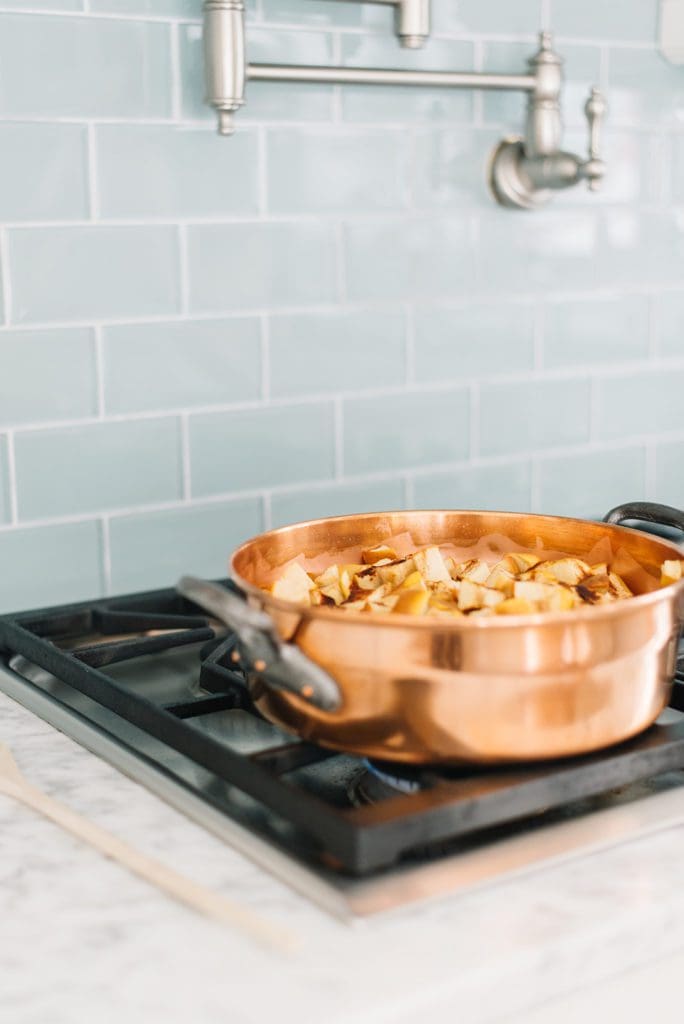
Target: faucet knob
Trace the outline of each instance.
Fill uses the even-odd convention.
[[[589,141],[588,160],[582,165],[582,176],[587,179],[589,189],[593,191],[598,190],[605,171],[605,166],[599,155],[601,136],[607,105],[599,88],[593,87],[584,108],[589,128]]]

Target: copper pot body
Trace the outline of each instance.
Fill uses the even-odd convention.
[[[651,725],[668,702],[675,670],[678,637],[684,615],[684,585],[678,583],[619,602],[567,612],[505,617],[453,619],[353,613],[326,607],[303,608],[275,599],[262,589],[269,572],[300,554],[311,557],[326,553],[334,563],[335,552],[359,544],[371,546],[399,533],[410,532],[416,546],[445,543],[470,544],[489,534],[504,534],[522,548],[534,548],[539,540],[545,548],[583,557],[601,538],[609,538],[614,550],[625,548],[643,567],[657,575],[663,560],[683,557],[678,546],[635,530],[569,518],[521,514],[460,511],[424,511],[355,515],[303,523],[262,534],[238,548],[231,560],[232,575],[254,604],[270,614],[282,638],[296,644],[337,681],[344,700],[336,712],[317,711],[303,698],[271,688],[258,676],[251,680],[252,694],[260,711],[270,720],[305,739],[351,753],[411,763],[448,762],[492,763],[533,761],[582,754],[626,740]]]

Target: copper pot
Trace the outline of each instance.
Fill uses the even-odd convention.
[[[548,549],[582,557],[603,537],[630,555],[648,571],[657,575],[663,560],[683,557],[680,548],[666,540],[615,524],[630,519],[649,519],[684,529],[684,514],[668,507],[637,503],[614,510],[604,523],[537,515],[464,511],[389,512],[324,519],[273,530],[244,543],[231,557],[233,579],[248,596],[248,604],[214,585],[186,579],[178,586],[185,595],[224,618],[239,634],[245,659],[251,662],[250,687],[256,705],[266,718],[307,740],[352,753],[405,762],[518,762],[579,755],[623,741],[650,726],[668,702],[675,670],[678,639],[684,615],[684,584],[676,583],[620,602],[565,612],[505,617],[453,619],[355,613],[328,607],[302,607],[278,600],[262,589],[273,570],[300,554],[310,557],[326,553],[334,563],[336,552],[358,544],[370,547],[398,533],[409,532],[416,545],[455,543],[466,546],[489,534],[504,534],[522,548],[534,548],[538,540]]]

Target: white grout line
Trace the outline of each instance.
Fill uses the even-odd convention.
[[[6,432],[7,474],[8,478],[9,494],[10,522],[9,526],[15,525],[19,522],[18,505],[18,495],[16,465],[14,438],[14,431],[11,429]]]
[[[191,461],[190,442],[189,419],[188,414],[183,414],[180,419],[181,466],[182,478],[182,497],[185,502],[190,501],[192,497],[191,474]]]
[[[89,220],[92,222],[98,219],[100,211],[98,181],[98,171],[95,127],[92,123],[88,123],[86,131],[87,161],[87,176],[88,206]]]
[[[452,393],[455,397],[463,394],[470,388],[507,385],[513,388],[533,382],[538,385],[562,381],[577,382],[587,381],[587,368],[570,367],[549,368],[541,374],[527,370],[511,373],[461,379],[413,382],[409,388],[403,384],[381,387],[363,387],[352,389],[311,392],[267,399],[260,398],[220,403],[208,403],[195,406],[181,406],[108,414],[106,418],[109,423],[119,423],[218,413],[240,412],[325,404],[337,399],[382,399],[414,394],[437,394]],[[684,372],[684,358],[661,359],[656,365],[642,361],[614,367],[609,364],[591,368],[592,379],[613,379],[641,375],[646,387],[649,376],[672,372]],[[99,416],[86,416],[78,418],[26,422],[16,426],[17,432],[95,426],[99,421]]]
[[[13,313],[12,293],[10,272],[9,255],[9,242],[7,232],[5,228],[0,227],[0,273],[2,292],[4,319],[4,323],[9,326],[11,322]]]
[[[105,389],[105,365],[103,333],[101,325],[94,326],[94,357],[96,392],[96,414],[99,419],[103,419],[106,414]]]
[[[112,590],[112,573],[111,550],[110,525],[109,517],[104,515],[99,517],[102,545],[102,563],[104,590],[105,595],[111,594]]]
[[[408,474],[414,480],[435,475],[448,474],[478,468],[507,467],[513,465],[527,465],[531,461],[630,450],[641,445],[684,441],[684,431],[673,435],[661,435],[656,438],[632,438],[592,445],[585,444],[483,457],[462,461],[416,466],[406,469],[345,476],[340,482],[333,477],[320,478],[274,486],[267,491],[250,489],[239,491],[222,492],[186,502],[180,500],[104,509],[96,513],[90,512],[23,521],[0,526],[0,532],[7,532],[18,527],[29,529],[88,522],[103,516],[114,518],[142,515],[150,513],[204,508],[218,504],[229,504],[250,499],[263,500],[265,496],[304,494],[328,489],[341,482],[352,485],[404,479]]]

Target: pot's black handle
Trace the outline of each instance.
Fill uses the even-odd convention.
[[[211,582],[191,577],[183,577],[175,588],[179,593],[229,626],[236,633],[242,651],[253,667],[271,686],[291,693],[324,711],[335,711],[341,706],[342,698],[338,685],[328,673],[305,655],[298,646],[281,641],[270,617],[264,612],[251,607],[246,601],[224,587]]]
[[[614,525],[619,525],[630,520],[634,520],[663,525],[675,528],[684,531],[684,512],[670,506],[649,502],[634,502],[618,506],[609,512],[604,518],[605,522]]]

